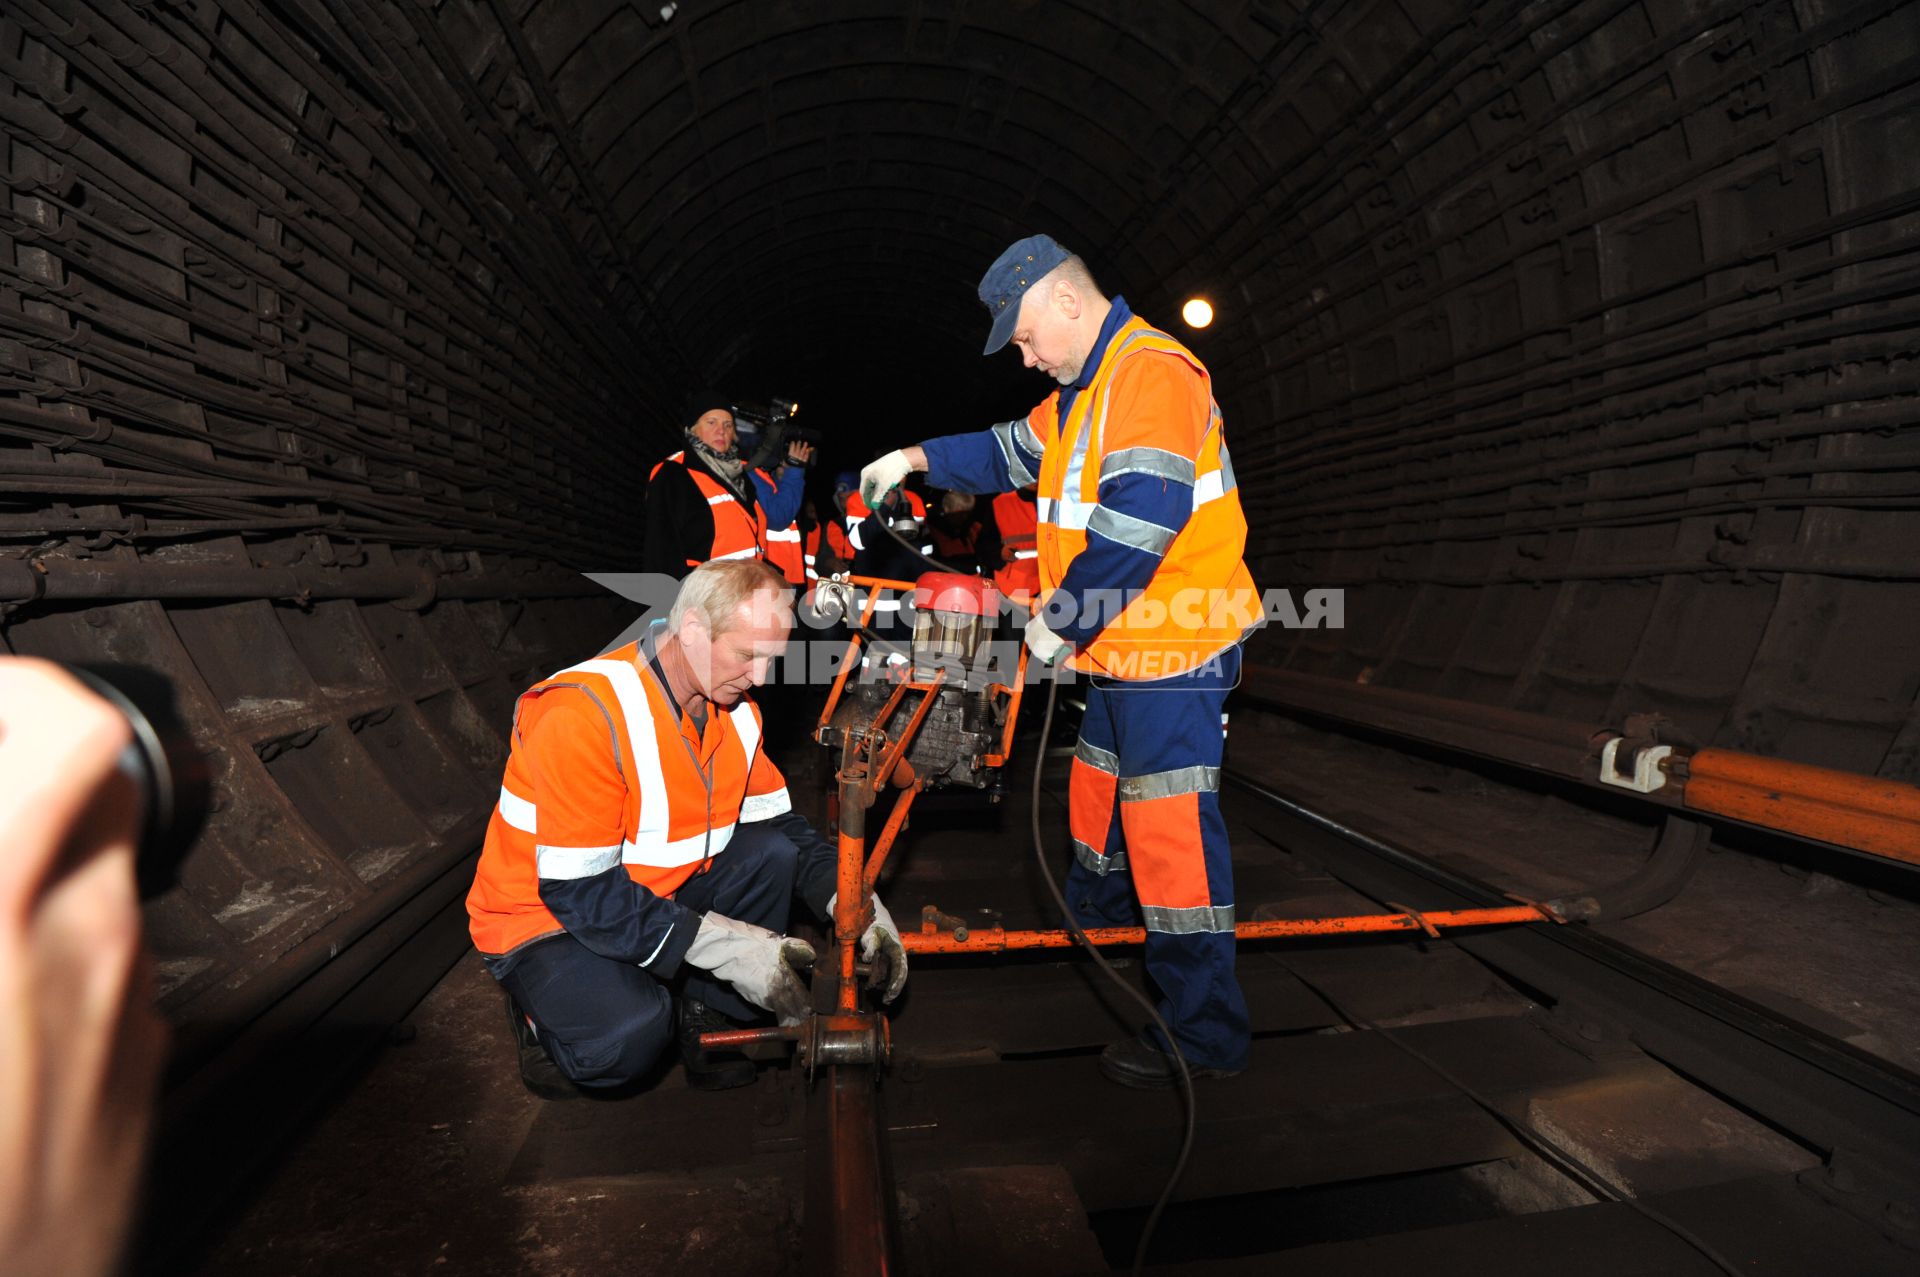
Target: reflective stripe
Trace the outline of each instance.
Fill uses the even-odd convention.
[[[1038,550],[1015,550],[1013,556],[1016,560],[1033,559],[1038,557]]]
[[[805,565],[810,567],[814,566],[817,560],[815,554],[806,554],[803,556]]]
[[[1124,848],[1111,856],[1102,856],[1085,842],[1075,839],[1074,844],[1076,860],[1084,867],[1097,875],[1104,876],[1111,872],[1127,870],[1128,866]]]
[[[530,834],[536,833],[536,808],[534,802],[510,793],[503,785],[500,791],[498,808],[504,821],[512,827]]]
[[[617,867],[621,862],[622,845],[617,844],[597,847],[571,847],[536,845],[537,876],[542,879],[571,880],[591,877]]]
[[[860,535],[860,524],[864,521],[848,515],[846,520],[847,534],[852,547],[857,551],[863,551],[865,547]]]
[[[1026,439],[1019,441],[1023,447],[1030,439],[1033,445],[1025,450],[1039,456],[1043,451],[1034,438],[1030,427],[1024,419],[995,424],[990,428],[1003,454],[1009,478],[1016,489],[1037,482],[1037,478],[1027,467],[1020,452],[1016,448],[1016,427],[1024,428]]]
[[[1052,503],[1052,518],[1041,517],[1059,528],[1083,531],[1097,503],[1084,502],[1081,498],[1083,471],[1090,444],[1090,436],[1104,426],[1105,396],[1101,397],[1102,414],[1098,427],[1091,426],[1088,421],[1091,411],[1089,397],[1083,395],[1075,406],[1081,408],[1081,427],[1075,438],[1061,482],[1061,496]],[[1069,424],[1063,420],[1058,428],[1063,435]]]
[[[1082,737],[1075,745],[1075,759],[1111,775],[1117,775],[1119,765],[1117,755],[1101,748],[1093,746]]]
[[[1210,501],[1220,499],[1237,487],[1227,447],[1222,440],[1218,451],[1219,469],[1199,475],[1194,483],[1193,506],[1195,510]]]
[[[677,840],[651,840],[644,845],[631,841],[624,842],[621,849],[622,859],[627,863],[659,868],[675,868],[700,862],[710,855],[717,855],[724,850],[737,826],[730,822],[727,826],[712,828],[710,838],[705,834],[696,834]]]
[[[723,505],[734,499],[726,494],[710,495],[706,502],[711,506]]]
[[[1151,475],[1190,486],[1195,483],[1195,464],[1193,460],[1176,453],[1156,448],[1136,447],[1111,452],[1103,459],[1099,476],[1101,482],[1129,473],[1138,473]]]
[[[1085,527],[1089,534],[1098,534],[1121,544],[1155,555],[1162,555],[1177,535],[1175,531],[1104,506],[1096,506]]]
[[[747,774],[749,775],[761,742],[761,729],[750,702],[744,699],[727,712],[734,725],[747,766]]]
[[[1232,933],[1235,927],[1235,910],[1233,905],[1184,908],[1172,908],[1156,906],[1141,906],[1147,931],[1169,934]]]
[[[761,550],[756,546],[716,556],[712,561],[762,557]]]
[[[876,614],[886,612],[897,612],[901,606],[901,599],[883,599],[874,602],[873,606]]]
[[[566,672],[595,673],[607,679],[612,686],[628,731],[629,751],[634,759],[639,796],[639,811],[636,829],[623,845],[623,856],[628,862],[672,866],[688,863],[686,858],[661,861],[641,857],[642,847],[648,856],[665,854],[671,812],[650,702],[638,671],[633,662],[622,660],[593,660],[581,664]],[[703,849],[691,858],[697,860],[705,854]],[[703,844],[704,837],[691,840]]]
[[[671,923],[654,950],[637,965],[648,966],[662,951],[676,923]]]
[[[746,796],[743,800],[740,813],[740,823],[746,823],[768,819],[792,811],[788,788],[783,788],[767,794]]]
[[[765,539],[770,542],[778,541],[799,543],[801,539],[801,533],[796,525],[784,530],[770,530],[765,533]]]
[[[1199,792],[1218,792],[1221,769],[1216,767],[1191,766],[1133,777],[1120,777],[1117,787],[1117,798],[1123,802],[1143,801]]]

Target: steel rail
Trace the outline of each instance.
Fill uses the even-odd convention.
[[[1920,1076],[1581,926],[1514,928],[1451,938],[1459,948],[1553,1001],[1571,1001],[1622,1027],[1645,1052],[1823,1152],[1883,1169],[1902,1184],[1920,1184]],[[1224,780],[1265,807],[1253,825],[1281,845],[1305,852],[1341,880],[1370,896],[1413,900],[1420,909],[1487,906],[1506,899],[1497,889],[1346,824],[1236,769],[1226,769]]]

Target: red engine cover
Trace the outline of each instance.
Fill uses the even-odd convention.
[[[914,604],[916,610],[932,610],[991,617],[998,610],[998,593],[989,579],[969,574],[929,572],[922,575],[916,581]]]

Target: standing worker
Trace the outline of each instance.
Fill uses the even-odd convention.
[[[850,571],[855,553],[847,537],[843,520],[848,497],[857,487],[857,475],[849,471],[837,475],[833,501],[833,514],[822,517],[815,513],[813,525],[804,535],[804,562],[808,579]]]
[[[736,427],[729,397],[708,389],[689,396],[685,447],[657,463],[650,475],[646,496],[645,539],[642,548],[643,570],[683,579],[697,565],[714,559],[765,558],[767,523],[756,496],[754,480],[736,445]]]
[[[1068,899],[1084,925],[1146,925],[1145,966],[1161,995],[1159,1009],[1195,1077],[1229,1076],[1246,1068],[1250,1045],[1248,1012],[1235,975],[1234,903],[1227,831],[1219,808],[1222,703],[1239,676],[1241,640],[1261,614],[1243,554],[1246,530],[1208,372],[1193,353],[1101,293],[1082,260],[1040,234],[1012,244],[988,269],[977,290],[993,319],[986,355],[1010,343],[1060,385],[1024,419],[891,452],[862,470],[862,494],[871,505],[919,469],[936,485],[984,494],[1038,484],[1037,564],[1043,604],[1026,627],[1026,643],[1041,664],[1067,663],[1092,677],[1070,784],[1070,824],[1077,858],[1068,876]],[[1149,1030],[1105,1048],[1100,1067],[1110,1079],[1136,1088],[1171,1086],[1177,1067],[1163,1043]]]

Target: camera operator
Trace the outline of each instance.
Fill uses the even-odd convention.
[[[807,581],[799,517],[805,497],[806,472],[816,454],[811,432],[793,427],[791,406],[777,400],[768,425],[759,432],[758,448],[753,458],[751,472],[765,522],[766,559],[794,586],[803,587]]]
[[[166,1032],[154,1006],[150,961],[144,949],[136,879],[137,823],[143,800],[136,783],[118,764],[133,737],[128,721],[74,677],[47,661],[0,656],[0,996],[9,1012],[0,1022],[0,1249],[7,1271],[59,1277],[93,1277],[113,1271],[126,1240],[147,1148]]]

